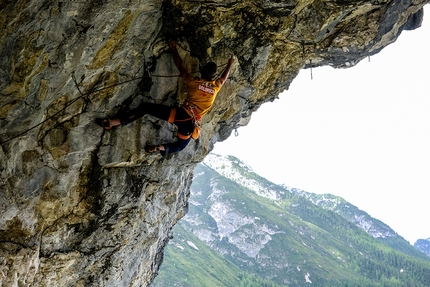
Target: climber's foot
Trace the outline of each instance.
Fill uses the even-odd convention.
[[[164,146],[160,145],[150,145],[145,147],[145,151],[149,153],[153,153],[157,151],[163,151],[165,150]]]
[[[109,119],[107,118],[103,119],[101,118],[97,118],[95,122],[100,126],[106,129],[106,130],[110,130],[112,127]]]
[[[107,130],[109,130],[116,126],[120,125],[121,123],[119,119],[111,119],[107,118],[101,119],[103,118],[97,118],[96,121],[97,124],[102,127],[106,129]]]
[[[148,153],[153,153],[159,150],[158,146],[148,145],[150,146],[147,146],[145,147],[145,151]]]

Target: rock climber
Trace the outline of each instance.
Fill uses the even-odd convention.
[[[185,148],[192,138],[197,139],[199,135],[201,119],[211,108],[213,104],[217,94],[228,77],[230,71],[235,61],[233,54],[230,58],[225,69],[219,78],[215,78],[217,70],[217,66],[214,62],[210,62],[203,66],[201,70],[201,77],[192,76],[185,67],[184,63],[177,50],[177,43],[174,41],[170,41],[169,46],[172,52],[174,62],[180,73],[180,75],[187,87],[187,96],[184,103],[179,107],[172,107],[160,104],[148,103],[142,103],[136,108],[129,111],[124,114],[111,119],[98,120],[98,123],[108,130],[119,125],[125,125],[148,114],[167,121],[176,125],[178,129],[177,134],[177,141],[165,144],[145,147],[145,151],[150,153],[158,151],[164,156],[171,153],[180,151]]]

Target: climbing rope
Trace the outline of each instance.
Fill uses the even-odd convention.
[[[91,95],[95,93],[99,92],[119,86],[134,81],[152,77],[168,77],[166,78],[175,77],[180,77],[180,74],[174,75],[146,75],[139,77],[135,77],[125,81],[121,82],[105,87],[94,90],[87,93],[83,93],[80,89],[73,71],[71,76],[80,94],[81,95],[74,99],[69,102],[61,109],[46,119],[39,123],[16,135],[11,137],[4,141],[0,142],[0,146],[29,132],[45,123],[62,112],[68,107],[80,99]],[[198,73],[200,71],[194,71],[189,74]],[[227,63],[219,66],[227,66]]]
[[[71,76],[75,84],[75,85],[81,96],[82,98],[83,96],[83,94],[80,89],[76,79],[75,76],[74,71],[73,71]]]

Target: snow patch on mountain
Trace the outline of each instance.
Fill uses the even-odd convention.
[[[224,194],[228,193],[228,191],[223,187],[217,187],[219,186],[217,182],[213,179],[212,178],[210,185],[212,192],[208,198],[208,200],[215,201]]]
[[[221,240],[237,230],[241,227],[248,224],[254,223],[254,219],[246,216],[244,216],[234,210],[236,209],[230,206],[230,205],[223,202],[217,202],[212,204],[208,212],[209,215],[216,221],[218,228],[220,239]]]
[[[204,159],[204,164],[217,172],[221,175],[227,178],[232,180],[241,185],[256,193],[257,195],[274,200],[279,200],[284,193],[285,195],[285,191],[283,188],[279,189],[279,185],[277,189],[272,188],[276,185],[267,186],[267,184],[261,182],[261,179],[257,180],[250,176],[250,174],[257,176],[253,171],[252,168],[241,161],[237,159],[232,160],[229,156],[218,155],[214,154],[210,154]],[[240,168],[235,167],[236,164]]]
[[[388,238],[397,236],[397,234],[387,225],[375,219],[365,212],[350,204],[340,197],[329,194],[316,194],[293,188],[291,191],[304,197],[311,201],[314,204],[323,208],[337,213],[363,230],[374,238]]]
[[[227,238],[228,242],[236,246],[237,248],[248,256],[254,258],[258,255],[260,251],[272,238],[271,236],[277,233],[281,233],[281,231],[272,228],[265,224],[257,223],[254,220],[260,220],[253,217],[246,216],[238,212],[227,202],[220,201],[211,205],[208,213],[216,222],[218,230],[219,241],[223,240],[223,238]],[[213,239],[214,235],[210,236],[199,233],[197,235],[201,240],[203,236],[207,239]]]
[[[198,250],[200,249],[192,242],[191,241],[187,241],[187,244],[193,248],[193,249]]]

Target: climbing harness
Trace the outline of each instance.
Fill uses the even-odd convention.
[[[169,123],[180,122],[192,121],[192,125],[194,126],[194,129],[192,133],[187,135],[179,133],[180,132],[177,133],[178,137],[184,140],[188,140],[191,137],[196,140],[199,137],[201,129],[201,117],[197,111],[196,112],[196,107],[192,106],[187,102],[180,106],[191,116],[190,118],[182,119],[175,119],[177,110],[177,108],[172,108],[169,117],[168,121]]]
[[[191,105],[187,102],[181,106],[188,111],[191,116],[192,116],[193,121],[193,125],[200,128],[201,122],[202,117],[201,116],[197,111],[195,106]]]
[[[196,140],[199,137],[201,129],[201,119],[202,119],[201,115],[197,112],[196,107],[191,105],[187,102],[182,106],[192,115],[194,129],[192,134],[191,137]]]
[[[29,132],[34,129],[42,125],[59,114],[65,110],[71,105],[81,98],[87,97],[95,93],[114,88],[125,84],[131,82],[151,77],[181,77],[177,74],[173,75],[146,75],[139,77],[134,77],[128,80],[121,82],[105,87],[93,90],[84,94],[80,89],[76,79],[73,71],[71,76],[80,94],[79,96],[67,103],[66,103],[64,107],[57,112],[52,115],[41,122],[16,135],[9,138],[5,140],[0,142],[0,146]],[[200,71],[194,71],[189,74],[194,74]],[[220,65],[221,66],[227,66],[227,62],[226,64]]]
[[[176,108],[172,108],[168,119],[167,121],[170,123],[179,122],[184,122],[192,120],[192,118],[180,119],[176,119],[177,108],[175,107]],[[191,134],[183,134],[178,131],[177,134],[178,137],[183,140],[188,140],[191,136]]]

